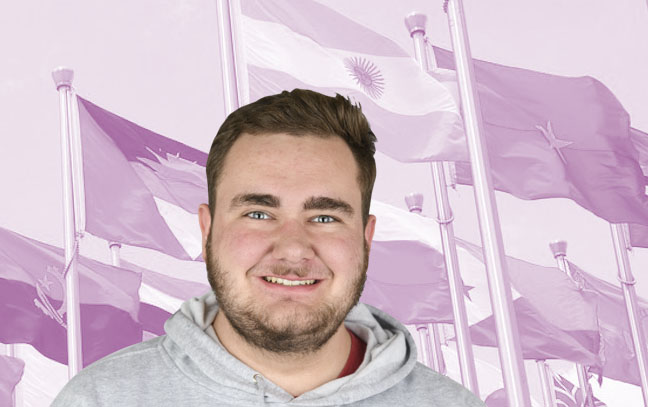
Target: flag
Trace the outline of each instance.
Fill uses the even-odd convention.
[[[183,302],[189,299],[200,296],[211,290],[210,285],[189,280],[176,278],[141,267],[123,260],[120,265],[127,269],[140,273],[142,277],[142,284],[140,290],[140,306],[138,317],[144,331],[158,336],[164,334],[164,324],[169,317],[178,310]]]
[[[556,268],[539,266],[507,255],[507,271],[513,294],[513,304],[515,311],[522,352],[525,359],[563,359],[590,365],[599,363],[598,355],[600,342],[595,295],[587,291],[579,289],[566,274]],[[478,246],[457,238],[462,276],[467,284],[483,290],[487,289],[485,278],[482,249]],[[479,321],[471,321],[471,338],[474,345],[497,347],[494,317],[492,315]],[[462,265],[469,255],[478,261],[479,269]],[[479,306],[488,307],[487,303]]]
[[[29,343],[44,355],[60,363],[67,364],[66,304],[64,271],[65,257],[62,249],[31,239],[5,229],[0,228],[0,331],[0,342],[8,344],[17,343]],[[77,264],[79,279],[79,292],[83,361],[84,366],[126,346],[140,342],[142,338],[142,328],[138,321],[139,303],[138,292],[142,278],[138,273],[110,266],[79,256]]]
[[[569,268],[577,280],[586,290],[596,293],[596,298],[598,310],[598,319],[601,335],[601,367],[594,370],[606,377],[636,385],[641,385],[636,356],[625,305],[623,293],[621,288],[600,279],[584,271],[569,261]],[[641,329],[647,334],[648,301],[638,298],[638,313],[641,319],[640,324]]]
[[[648,248],[648,227],[640,224],[628,224],[629,242],[630,246],[635,247],[644,248]]]
[[[86,230],[94,235],[104,239],[157,250],[181,259],[195,259],[201,252],[201,242],[196,240],[193,229],[198,229],[197,221],[191,222],[198,209],[199,204],[207,202],[207,189],[205,169],[208,154],[152,132],[101,108],[78,96],[79,117],[85,190]],[[165,219],[171,216],[181,216],[185,217],[179,222],[169,225]]]
[[[598,216],[612,223],[639,223],[648,226],[648,199],[645,194],[645,180],[638,161],[638,153],[631,141],[629,116],[612,92],[596,79],[589,77],[565,77],[505,66],[473,59],[476,87],[480,101],[486,142],[494,188],[522,199],[569,198]],[[433,46],[439,70],[431,75],[443,77],[447,86],[453,86],[454,73],[442,70],[454,70],[454,59],[451,52]],[[461,184],[473,185],[469,162],[457,162],[456,167],[456,181]]]
[[[558,374],[554,373],[554,378],[553,376],[556,399],[556,403],[557,407],[578,407],[583,406],[583,395],[578,387],[562,376]],[[606,407],[605,403],[593,396],[593,402],[595,407]]]
[[[0,405],[5,406],[14,406],[13,397],[15,387],[20,381],[22,377],[24,369],[24,362],[20,359],[8,356],[0,355]]]
[[[409,54],[391,40],[317,2],[310,0],[281,1],[277,0],[243,0],[241,4],[239,27],[244,62],[242,67],[249,89],[250,100],[254,101],[264,96],[298,88],[309,89],[332,96],[337,93],[350,97],[360,103],[378,140],[376,149],[398,160],[414,162],[418,161],[467,159],[467,155],[460,116],[456,102],[448,90],[433,78],[425,74]]]
[[[360,301],[374,306],[386,312],[405,324],[412,324],[442,322],[453,322],[453,316],[449,285],[446,274],[443,254],[439,251],[440,243],[437,222],[431,219],[373,200],[371,204],[371,211],[378,219],[371,247],[366,282]]]
[[[648,134],[632,127],[630,133],[631,140],[639,155],[639,163],[645,177],[648,177]],[[629,229],[630,245],[634,247],[648,248],[648,227],[640,224],[628,224]]]

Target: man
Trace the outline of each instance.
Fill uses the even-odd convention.
[[[366,277],[368,256],[377,218],[368,213],[376,171],[374,156],[376,140],[360,108],[338,94],[335,98],[299,89],[267,97],[238,109],[225,120],[213,142],[207,164],[209,205],[200,205],[199,217],[203,240],[203,253],[213,293],[189,300],[164,324],[167,335],[121,350],[89,366],[71,380],[54,402],[54,406],[253,406],[257,405],[334,406],[483,406],[476,396],[455,382],[417,363],[415,344],[407,329],[392,317],[372,307],[358,303]]]

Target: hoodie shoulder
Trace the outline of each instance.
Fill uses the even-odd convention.
[[[417,362],[415,366],[405,378],[386,390],[349,404],[358,407],[381,407],[404,406],[447,407],[486,407],[483,401],[459,383]]]
[[[75,407],[116,405],[120,399],[124,400],[128,398],[135,392],[142,392],[141,384],[144,382],[149,383],[155,383],[157,378],[168,376],[174,369],[169,369],[171,362],[162,346],[165,336],[162,336],[124,348],[105,357],[84,368],[65,385],[53,402],[52,407],[70,406]]]
[[[422,405],[445,407],[486,407],[485,403],[479,399],[476,395],[459,383],[450,378],[435,371],[418,362],[415,367],[403,383],[407,388],[405,395],[410,395],[407,399],[411,401],[411,394],[421,399]],[[408,405],[403,398],[401,405]]]

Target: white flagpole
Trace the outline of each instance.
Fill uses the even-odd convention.
[[[443,358],[440,344],[439,333],[436,324],[416,324],[415,326],[419,335],[419,340],[421,347],[422,358],[425,365],[441,374],[445,374],[445,364]]]
[[[232,12],[229,0],[216,0],[218,16],[221,61],[223,88],[225,103],[226,115],[228,115],[240,107],[239,93],[237,83],[237,77],[235,53],[235,48],[233,39],[232,22]]]
[[[78,277],[78,271],[76,266],[78,247],[74,214],[74,199],[70,141],[71,137],[68,107],[73,77],[73,70],[61,67],[54,70],[52,74],[59,95],[60,113],[60,126],[62,161],[63,198],[64,218],[65,251],[66,307],[67,345],[68,355],[68,378],[70,379],[82,369],[82,342],[80,326],[79,288]]]
[[[12,402],[11,406],[13,407],[18,406],[17,402],[19,398],[17,394],[19,392],[21,385],[22,379],[21,382],[17,383],[17,385],[15,386],[11,396],[12,400]],[[15,344],[5,344],[5,350],[6,356],[13,357],[17,357],[16,346]]]
[[[622,286],[627,316],[631,330],[633,343],[639,371],[644,405],[648,405],[648,367],[646,351],[646,343],[645,336],[641,322],[638,313],[639,308],[637,302],[635,288],[634,286],[636,282],[632,273],[627,250],[628,245],[625,239],[624,224],[610,224],[618,269],[618,278]]]
[[[567,242],[565,241],[556,241],[551,243],[550,244],[550,248],[557,263],[560,270],[567,274],[573,282],[574,281],[578,286],[579,282],[574,277],[567,262],[566,256]],[[590,388],[589,380],[586,369],[581,363],[575,363],[575,365],[578,377],[580,389],[583,393],[586,407],[594,407],[591,386]]]
[[[524,365],[508,276],[506,272],[505,254],[489,168],[489,162],[483,138],[483,128],[478,96],[474,88],[474,74],[462,2],[461,0],[448,0],[447,10],[450,32],[454,53],[463,115],[471,164],[475,198],[486,267],[490,297],[496,326],[499,354],[507,398],[510,406],[527,407],[531,405],[527,380]]]
[[[428,324],[417,324],[416,328],[419,334],[419,338],[424,361],[427,366],[440,373],[445,375],[446,369],[441,347],[441,338],[438,324],[426,323]],[[420,193],[411,193],[406,196],[405,200],[409,210],[412,213],[421,214],[424,196]]]
[[[555,393],[555,389],[553,384],[553,380],[552,376],[548,373],[548,367],[545,360],[536,360],[538,371],[543,392],[544,406],[547,407],[556,407]]]
[[[430,162],[435,196],[437,215],[450,291],[453,310],[455,336],[457,340],[457,348],[462,384],[474,393],[479,395],[478,383],[468,322],[464,299],[464,290],[460,272],[453,228],[453,215],[449,201],[445,173],[442,162]],[[425,34],[426,16],[422,14],[412,13],[405,20],[406,26],[414,42],[415,56],[421,67],[426,73],[430,70],[429,64],[430,60],[424,42]]]

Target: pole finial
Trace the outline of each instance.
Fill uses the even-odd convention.
[[[415,33],[420,32],[425,36],[425,30],[427,18],[424,14],[416,12],[411,12],[405,19],[405,24],[410,34],[410,36],[414,36]]]
[[[405,201],[407,205],[410,212],[422,213],[422,208],[424,197],[422,193],[415,192],[409,194],[405,196]]]
[[[68,68],[60,66],[62,67],[58,67],[52,71],[52,76],[56,86],[57,90],[63,86],[71,87],[74,75],[74,71]]]
[[[566,256],[567,244],[567,242],[563,240],[555,240],[550,243],[549,246],[553,254],[554,258],[556,258],[560,256]]]

